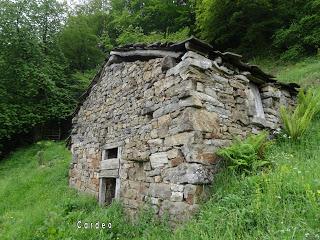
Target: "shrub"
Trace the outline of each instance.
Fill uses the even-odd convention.
[[[280,114],[283,125],[284,130],[292,139],[296,140],[300,138],[306,131],[310,126],[312,120],[316,114],[320,112],[320,91],[317,92],[310,89],[305,93],[302,89],[299,93],[297,99],[297,105],[295,109],[291,111],[283,106],[281,106],[280,110]]]
[[[265,154],[266,148],[272,143],[268,139],[268,132],[263,132],[257,135],[250,135],[246,140],[241,140],[237,138],[231,146],[221,149],[216,153],[227,161],[228,168],[240,173],[251,173],[268,166],[272,163],[265,159]]]
[[[161,42],[181,41],[186,39],[190,34],[190,29],[187,27],[181,29],[176,32],[171,33],[167,32],[166,33],[160,32],[152,32],[148,34],[144,34],[143,29],[140,27],[133,27],[131,24],[124,32],[120,34],[116,41],[119,45],[130,44],[139,42],[140,43],[153,43],[158,41]]]

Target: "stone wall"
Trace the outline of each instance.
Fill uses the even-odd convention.
[[[99,188],[99,174],[102,151],[107,144],[118,144],[122,149],[119,173],[120,177],[120,198],[129,213],[134,213],[146,202],[151,205],[159,216],[167,212],[172,219],[179,215],[179,220],[185,219],[198,208],[199,200],[204,197],[218,167],[218,159],[214,152],[220,147],[228,145],[234,136],[244,137],[248,134],[257,132],[264,128],[275,129],[279,126],[279,105],[294,105],[294,97],[277,85],[258,85],[264,112],[264,119],[255,117],[255,105],[252,97],[247,73],[242,73],[235,69],[223,69],[219,67],[220,58],[213,61],[193,52],[187,52],[180,63],[165,72],[162,71],[167,59],[153,59],[148,61],[124,62],[104,67],[100,80],[93,88],[73,120],[72,141],[73,160],[70,169],[70,185],[82,191],[98,196]]]

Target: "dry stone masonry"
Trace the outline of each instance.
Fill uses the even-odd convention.
[[[231,53],[222,53],[213,50],[211,46],[193,37],[181,43],[153,44],[148,46],[139,44],[119,48],[112,51],[108,60],[94,79],[74,115],[71,145],[73,157],[70,169],[70,185],[80,190],[94,195],[103,206],[115,197],[121,200],[128,214],[134,215],[145,203],[151,205],[157,215],[161,216],[167,213],[173,221],[187,219],[193,212],[197,211],[199,202],[206,194],[208,187],[213,181],[214,175],[218,169],[219,160],[215,153],[218,148],[228,145],[235,136],[244,137],[250,133],[256,133],[265,128],[273,130],[279,127],[279,105],[294,105],[298,85],[290,84],[286,85],[277,82],[255,66],[242,63],[241,56]]]

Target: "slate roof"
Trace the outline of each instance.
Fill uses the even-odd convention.
[[[150,44],[141,44],[139,43],[116,47],[110,53],[100,70],[93,79],[85,93],[81,95],[78,106],[73,114],[73,116],[77,113],[85,99],[90,93],[91,89],[99,80],[103,69],[105,65],[111,65],[112,63],[123,62],[127,62],[148,60],[153,58],[169,56],[173,57],[180,61],[182,56],[188,51],[193,51],[213,60],[219,57],[221,58],[223,63],[226,63],[242,72],[247,72],[250,76],[249,80],[258,84],[273,83],[292,92],[297,92],[297,90],[300,86],[295,83],[289,83],[289,84],[278,82],[275,77],[261,70],[258,66],[243,62],[242,56],[231,52],[223,52],[217,51],[209,44],[201,40],[194,37],[191,37],[183,41],[176,43],[169,42],[163,43],[158,42]]]

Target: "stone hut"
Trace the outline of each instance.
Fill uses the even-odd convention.
[[[71,147],[73,158],[70,168],[70,185],[81,191],[94,195],[101,205],[109,204],[113,199],[120,199],[128,213],[133,214],[146,203],[151,205],[159,216],[167,212],[173,220],[177,215],[179,220],[185,219],[193,212],[197,210],[199,201],[205,194],[208,185],[212,183],[219,161],[215,153],[218,148],[228,145],[235,136],[244,137],[248,134],[258,132],[263,129],[274,130],[279,127],[279,105],[294,105],[298,85],[278,83],[272,76],[265,73],[256,66],[244,63],[241,56],[233,53],[216,51],[209,45],[193,37],[179,43],[157,43],[149,45],[139,44],[125,46],[114,49],[82,98],[74,114],[71,138]]]

